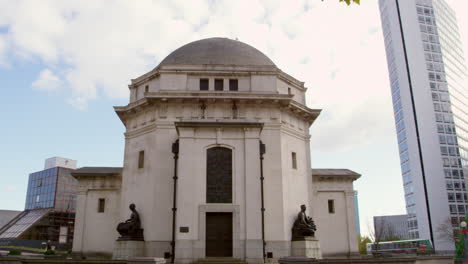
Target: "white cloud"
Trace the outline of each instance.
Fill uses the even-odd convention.
[[[256,0],[247,2],[198,0],[194,1],[158,1],[142,0],[137,3],[121,0],[110,3],[97,1],[38,1],[19,0],[7,3],[0,13],[0,24],[8,25],[9,31],[1,36],[9,41],[6,51],[22,58],[39,59],[47,68],[32,85],[37,88],[48,91],[64,87],[67,102],[81,110],[85,110],[89,101],[104,97],[128,99],[128,84],[130,80],[148,71],[174,49],[188,42],[205,37],[221,36],[239,39],[263,51],[283,70],[305,82],[309,89],[308,100],[310,107],[323,108],[328,120],[319,119],[314,127],[321,128],[339,128],[347,124],[388,123],[391,119],[390,104],[376,105],[372,102],[389,102],[389,93],[386,66],[377,4],[373,0],[349,7],[337,1],[322,1],[306,0],[289,2]],[[365,126],[355,126],[348,130],[346,142],[324,140],[312,141],[320,149],[333,149],[350,146],[369,140],[369,136],[363,137]],[[388,126],[378,125],[372,129],[380,129],[376,134],[384,133]],[[372,109],[372,115],[365,114],[365,109]],[[48,69],[56,69],[55,74]]]
[[[17,191],[18,190],[18,186],[14,185],[10,185],[12,184],[8,185],[7,185],[2,188],[4,192],[9,192],[13,193]]]
[[[338,108],[332,111],[325,109],[320,117],[312,127],[311,132],[312,136],[311,140],[314,147],[314,151],[328,152],[349,151],[356,147],[360,147],[380,141],[384,140],[392,136],[395,132],[391,110],[391,106],[385,107],[389,103],[382,100],[370,100],[352,107],[346,107]]]
[[[62,82],[52,71],[48,69],[45,69],[40,72],[38,77],[32,84],[32,86],[39,90],[45,91],[49,92],[56,91],[62,88]]]
[[[7,43],[6,38],[4,36],[0,35],[0,66],[7,66],[8,64],[6,57]]]

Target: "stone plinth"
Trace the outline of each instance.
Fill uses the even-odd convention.
[[[304,237],[304,238],[300,240],[296,240],[291,242],[291,256],[294,257],[299,257],[310,258],[321,259],[322,257],[319,241],[314,237]]]
[[[137,257],[139,258],[132,258],[128,259],[127,264],[165,264],[166,262],[167,261],[163,258],[142,257]]]
[[[113,259],[134,259],[140,257],[144,257],[144,253],[145,243],[144,241],[116,241],[114,246],[113,255]]]
[[[319,263],[319,261],[318,260],[314,258],[300,257],[283,257],[278,260],[278,263],[281,264],[312,264]]]

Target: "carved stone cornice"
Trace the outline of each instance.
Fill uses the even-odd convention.
[[[137,136],[138,136],[154,131],[156,128],[156,124],[149,124],[151,125],[143,126],[142,128],[134,130],[135,131],[127,132],[124,134],[126,138],[131,138]]]
[[[79,182],[79,192],[82,193],[86,192],[89,190],[120,190],[121,186],[121,175],[104,175],[89,175],[87,176],[83,175],[79,176],[75,176]]]
[[[124,124],[129,115],[143,111],[152,105],[164,103],[195,103],[206,102],[210,104],[232,102],[241,102],[248,105],[249,103],[257,105],[262,104],[277,104],[280,108],[285,109],[307,121],[311,125],[322,111],[319,109],[311,109],[302,104],[292,100],[293,95],[283,94],[261,93],[231,92],[195,91],[187,91],[183,92],[179,91],[166,91],[162,92],[145,93],[145,97],[135,102],[131,103],[126,106],[114,107],[117,114]]]
[[[263,127],[263,123],[257,122],[252,122],[230,121],[225,121],[221,122],[211,121],[199,120],[201,121],[184,121],[174,122],[176,128],[178,133],[179,133],[179,128],[187,127],[200,128],[257,128],[262,129]]]

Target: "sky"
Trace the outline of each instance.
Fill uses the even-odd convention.
[[[29,173],[42,170],[45,158],[60,156],[78,160],[78,166],[122,166],[124,146],[124,127],[111,107],[127,105],[129,96],[128,85],[131,80],[151,70],[173,50],[189,42],[210,37],[225,37],[239,40],[255,47],[272,59],[279,68],[305,83],[309,108],[324,109],[311,128],[312,167],[317,168],[348,168],[363,175],[353,186],[358,191],[361,229],[365,235],[372,224],[372,215],[405,214],[403,192],[384,46],[377,0],[361,0],[361,5],[348,6],[335,0],[294,0],[290,1],[270,0],[226,1],[217,0],[133,1],[13,0],[0,0],[0,85],[2,108],[0,112],[0,209],[23,210]],[[468,18],[459,15],[458,19],[464,45],[464,51],[468,51]],[[468,10],[468,0],[450,0],[455,11]]]

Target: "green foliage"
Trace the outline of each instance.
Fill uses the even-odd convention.
[[[464,243],[463,234],[460,234],[461,238],[456,243],[456,247],[455,252],[456,250],[456,259],[460,259],[463,258],[464,254]]]
[[[464,236],[466,235],[461,232],[458,232],[458,235],[455,242],[455,251],[456,259],[460,259],[464,257],[465,254],[464,250],[465,246],[465,241]],[[468,223],[468,214],[466,215],[465,216],[464,221]],[[466,230],[466,227],[465,228]]]
[[[55,255],[55,251],[51,249],[49,249],[45,251],[44,254],[45,255]]]
[[[380,242],[392,241],[396,241],[405,240],[400,237],[396,236],[391,236],[389,237],[388,237],[379,241]]]
[[[21,251],[17,249],[10,249],[8,255],[21,255]]]
[[[359,5],[360,4],[360,0],[339,0],[339,2],[345,2],[348,6],[352,4],[351,3],[355,2],[354,3]],[[325,0],[321,0],[323,1]]]
[[[349,5],[353,2],[359,5],[360,4],[360,0],[339,0],[340,2],[344,2],[348,5]]]
[[[371,243],[372,242],[370,238],[366,236],[358,236],[358,241],[359,253],[362,255],[366,255],[367,253],[367,243]]]

